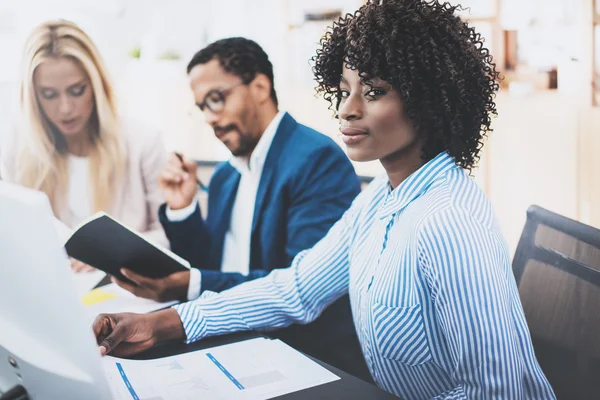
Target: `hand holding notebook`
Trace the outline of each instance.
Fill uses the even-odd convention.
[[[104,213],[97,213],[77,228],[66,241],[65,248],[69,256],[114,276],[123,281],[130,282],[127,278],[121,274],[121,268],[125,267],[138,274],[150,278],[163,278],[176,272],[183,271],[190,268],[189,262],[145,238],[140,234],[120,223]],[[66,232],[62,237],[67,238]]]

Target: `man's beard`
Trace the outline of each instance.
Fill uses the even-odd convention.
[[[238,136],[238,147],[234,150],[229,149],[233,155],[237,157],[241,156],[245,156],[251,154],[258,142],[258,140],[254,138],[252,134],[248,133],[242,133],[240,129],[235,124],[231,124],[223,127],[218,126],[214,128],[215,134],[219,136],[223,135],[231,131],[236,131]]]
[[[250,155],[255,148],[259,140],[255,140],[250,134],[241,134],[238,130],[239,136],[239,142],[238,148],[234,151],[232,151],[232,154],[237,157]]]

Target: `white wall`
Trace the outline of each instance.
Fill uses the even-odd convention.
[[[525,211],[530,205],[535,204],[573,218],[578,218],[579,193],[578,188],[578,139],[577,130],[579,113],[577,106],[569,101],[569,97],[558,92],[542,92],[523,97],[518,97],[503,93],[498,96],[497,103],[499,117],[493,121],[494,132],[490,136],[483,161],[487,169],[484,180],[487,193],[493,204],[507,240],[512,250],[516,248],[526,217]]]

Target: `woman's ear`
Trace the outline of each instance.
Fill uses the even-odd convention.
[[[267,76],[258,72],[255,77],[250,84],[250,88],[253,96],[256,101],[261,104],[271,99],[271,92],[272,86],[271,82]]]

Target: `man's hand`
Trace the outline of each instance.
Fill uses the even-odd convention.
[[[189,270],[171,274],[164,278],[156,279],[145,277],[127,269],[121,269],[122,274],[135,284],[122,281],[114,277],[111,278],[113,283],[130,292],[138,297],[146,298],[160,302],[175,300],[187,300],[187,295],[190,278],[190,274]]]
[[[197,192],[197,181],[196,172],[197,166],[195,162],[185,159],[181,160],[178,156],[173,153],[169,156],[166,166],[159,176],[159,187],[165,197],[167,204],[172,210],[176,210],[184,208],[191,204]]]
[[[70,258],[71,267],[73,271],[77,273],[84,272],[91,272],[96,270],[95,268],[91,266],[73,258]]]
[[[132,355],[148,349],[160,342],[185,338],[185,333],[178,314],[173,308],[149,314],[134,314],[130,313],[112,314],[101,314],[94,320],[93,329],[102,356],[109,354],[121,357]]]

